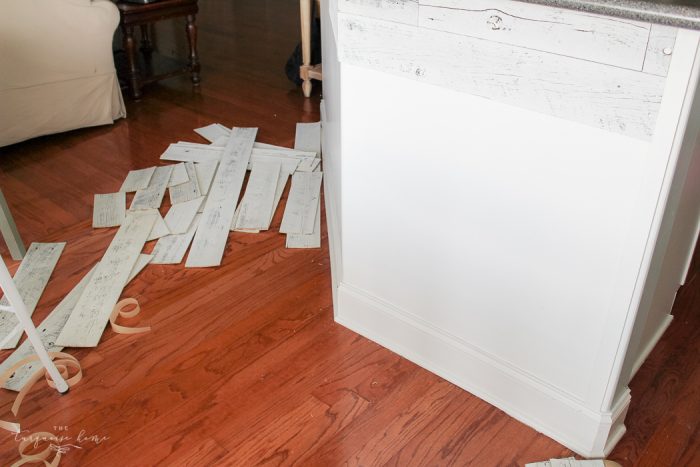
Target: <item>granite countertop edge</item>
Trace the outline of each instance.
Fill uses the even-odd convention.
[[[559,0],[518,0],[522,2],[569,9],[645,22],[656,23],[681,28],[700,30],[700,1],[684,0]]]

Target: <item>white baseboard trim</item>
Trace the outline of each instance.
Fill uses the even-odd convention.
[[[329,247],[329,252],[331,267],[332,295],[334,314],[338,311],[338,299],[337,295],[338,285],[341,279],[342,267],[340,225],[338,217],[338,200],[334,198],[333,193],[337,193],[332,185],[332,177],[324,176],[323,186],[324,192],[325,210]],[[320,109],[321,113],[322,129],[326,121],[326,114],[325,101],[322,99]],[[327,150],[323,145],[322,151]]]
[[[573,400],[551,390],[540,383],[506,367],[488,355],[468,347],[449,336],[421,324],[402,311],[367,293],[341,281],[338,288],[338,302],[335,318],[337,322],[395,352],[504,411],[511,416],[555,440],[583,456],[596,458],[603,457],[612,440],[610,434],[614,427],[615,443],[624,432],[624,424],[620,429],[619,416],[622,412],[617,405],[611,412],[596,412]]]
[[[673,316],[669,314],[664,319],[652,336],[652,338],[644,345],[636,359],[632,370],[630,379],[634,377],[659,341],[673,320]]]
[[[624,423],[631,400],[631,397],[629,388],[625,388],[624,392],[619,396],[612,409],[612,424],[607,437],[607,441],[605,445],[603,457],[607,457],[622,437],[626,432],[626,427]]]

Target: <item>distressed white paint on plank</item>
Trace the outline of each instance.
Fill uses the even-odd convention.
[[[269,149],[286,150],[290,150],[293,148],[289,148],[282,146],[259,142],[254,143],[254,149]]]
[[[252,154],[254,156],[268,156],[287,157],[291,157],[300,159],[307,158],[314,158],[317,156],[317,152],[285,148],[280,147],[274,148],[264,148],[260,147],[258,148],[254,148]]]
[[[260,230],[269,230],[271,224],[280,202],[285,188],[289,178],[291,174],[289,172],[285,172],[282,168],[276,187],[272,211],[268,222],[265,228]],[[237,207],[231,227],[231,231],[243,231],[236,228],[237,215],[239,214],[239,210]],[[248,233],[257,231],[246,230]]]
[[[198,213],[187,232],[182,234],[171,235],[161,238],[156,244],[153,251],[153,258],[151,261],[152,264],[177,264],[181,263],[199,225],[202,215]]]
[[[241,190],[257,132],[257,128],[234,128],[225,148],[214,180],[208,194],[202,218],[193,240],[191,249],[186,262],[186,267],[205,267],[218,266],[221,262],[232,220]]]
[[[64,325],[96,270],[96,264],[63,299],[40,324],[37,329],[42,342],[48,352],[56,352],[61,351],[63,347],[55,344],[56,340]],[[33,362],[20,367],[4,385],[6,389],[17,391],[21,389],[37,368],[41,367],[40,362]],[[36,353],[29,340],[25,340],[13,353],[0,364],[0,374],[4,372],[21,360]]]
[[[236,224],[236,229],[259,230],[267,229],[272,212],[275,196],[277,184],[280,176],[281,166],[280,162],[256,162],[253,166],[246,190],[241,203],[239,215]]]
[[[225,147],[229,137],[227,136],[221,136],[214,140],[211,144],[211,146],[218,147]]]
[[[654,130],[665,82],[664,78],[653,75],[542,52],[510,46],[448,33],[356,16],[341,14],[339,18],[339,54],[342,62],[378,70],[464,92],[646,140],[650,139]]]
[[[218,137],[223,136],[228,137],[230,133],[230,129],[218,123],[214,123],[203,127],[194,129],[195,132],[210,142],[214,142]]]
[[[200,197],[183,203],[172,205],[165,216],[164,220],[171,234],[182,234],[187,232],[195,217],[201,205],[204,198]]]
[[[675,45],[678,29],[668,26],[657,24],[652,24],[651,28],[646,56],[644,63],[643,70],[645,72],[661,76],[667,76]]]
[[[168,183],[168,187],[173,187],[190,181],[184,162],[179,164],[175,164],[172,166],[172,170],[170,179]]]
[[[338,10],[343,12],[374,17],[381,19],[414,25],[418,25],[418,0],[338,0],[337,5]]]
[[[509,0],[421,0],[419,10],[419,27],[449,32],[601,63],[641,71],[644,61],[649,34],[650,24],[646,23],[603,16]]]
[[[278,207],[285,188],[291,173],[283,171],[280,174],[280,175],[275,193],[275,199],[273,205],[273,209],[266,230],[270,228],[271,223],[275,213]]]
[[[153,254],[140,254],[135,265],[134,266],[127,279],[127,285],[151,262],[153,258]]]
[[[170,179],[173,168],[173,165],[161,166],[157,167],[147,188],[137,191],[129,209],[133,211],[138,210],[156,209],[160,208],[164,194]]]
[[[315,248],[320,248],[321,246],[320,224],[321,212],[320,208],[321,204],[319,198],[316,214],[313,232],[310,234],[287,234],[286,241],[286,248],[304,249]]]
[[[169,187],[169,192],[171,203],[172,205],[185,202],[201,197],[202,195],[199,185],[198,176],[195,168],[195,164],[191,162],[183,162],[189,181],[178,185]]]
[[[161,159],[165,160],[199,162],[201,158],[206,161],[213,160],[219,160],[225,147],[219,147],[197,143],[181,142],[171,144],[161,156]],[[285,156],[301,158],[308,157],[316,157],[317,153],[312,150],[305,150],[289,148],[263,143],[255,143],[253,147],[252,156]]]
[[[161,156],[162,160],[187,161],[198,163],[211,163],[218,162],[223,154],[224,148],[204,145],[201,147],[195,147],[189,144],[183,145],[177,143],[171,145]],[[292,172],[306,159],[311,159],[315,157],[315,153],[307,151],[302,151],[279,147],[275,148],[263,147],[253,149],[247,170],[250,170],[254,161],[269,161],[275,158],[284,164],[283,169]],[[312,161],[307,161],[305,166],[312,165]],[[311,169],[303,169],[306,171],[311,171]]]
[[[311,160],[311,158],[301,158],[281,156],[271,155],[253,155],[248,166],[248,170],[252,170],[253,164],[262,163],[279,163],[281,166],[283,171],[290,173],[292,173],[300,168],[299,167],[304,160],[307,159]]]
[[[126,192],[118,192],[107,194],[95,194],[94,196],[92,228],[103,228],[120,226],[123,221],[126,213]]]
[[[156,168],[154,166],[149,168],[129,171],[129,172],[122,185],[119,191],[126,192],[134,192],[148,187],[153,174]]]
[[[319,122],[307,124],[303,123],[298,123],[296,128],[295,145],[296,149],[315,151],[321,156],[321,124]],[[321,201],[319,197],[315,218],[313,232],[310,234],[287,234],[286,239],[286,248],[320,248],[321,244],[320,226],[321,222]],[[320,164],[316,164],[313,171],[320,171]],[[320,158],[315,160],[320,163]]]
[[[320,191],[322,179],[322,172],[297,172],[292,175],[292,182],[290,191],[280,229],[280,233],[288,233],[309,234],[313,233],[317,207],[320,197]]]
[[[155,171],[152,177],[148,188],[159,187],[163,187],[167,188],[169,182],[175,165],[167,165],[163,166],[158,166]]]
[[[152,229],[157,217],[154,212],[135,212],[127,216],[104,255],[97,269],[66,323],[56,343],[65,347],[93,347],[97,345],[108,321],[109,316],[121,293]]]
[[[61,352],[64,348],[55,344],[57,338],[97,267],[98,262],[63,299],[41,323],[37,328],[43,344],[48,352]],[[31,362],[19,368],[7,382],[4,387],[9,390],[18,391],[23,387],[34,372],[40,366],[40,362]],[[34,354],[35,350],[26,339],[7,359],[0,364],[0,373],[4,372],[19,361]],[[151,260],[153,255],[141,254],[128,279],[127,284],[136,277]]]
[[[198,182],[199,189],[202,195],[207,195],[218,166],[218,161],[209,161],[194,164]]]
[[[62,243],[32,243],[13,278],[13,280],[30,316],[32,315],[66,244]],[[22,330],[14,313],[7,311],[0,311],[0,349],[6,349],[15,348],[22,334]],[[0,305],[9,306],[8,300],[4,297],[0,301]]]
[[[197,173],[195,164],[192,162],[184,162],[185,167],[189,181],[196,186],[196,191],[202,196],[201,190],[199,185],[199,181]]]
[[[315,122],[313,123],[297,123],[296,129],[294,149],[304,151],[314,152],[318,158],[321,154],[321,122]]]
[[[319,167],[320,163],[320,158],[304,158],[298,166],[296,170],[302,172],[314,172]]]
[[[178,143],[172,143],[160,157],[161,160],[177,161],[184,162],[188,161],[193,162],[197,162],[220,161],[223,148],[204,145],[197,147],[190,145],[182,145]]]
[[[158,215],[157,216],[154,225],[146,241],[150,241],[155,240],[171,233],[170,232],[158,209],[150,209],[150,210],[140,211],[136,212],[152,212]]]
[[[192,181],[187,182],[173,187],[168,188],[171,205],[174,205],[190,201],[202,197],[197,184]]]
[[[238,218],[240,214],[241,206],[241,204],[239,204],[235,211],[232,221],[230,230],[233,231],[241,232],[246,233],[258,233],[261,231],[258,229],[246,229],[237,227]]]

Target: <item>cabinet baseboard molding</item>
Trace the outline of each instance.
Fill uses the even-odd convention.
[[[338,323],[368,338],[462,388],[536,430],[548,436],[585,457],[602,457],[609,453],[624,432],[624,417],[629,401],[629,391],[615,403],[611,412],[595,411],[564,395],[525,374],[507,366],[490,355],[465,345],[440,331],[416,320],[403,311],[380,299],[341,281],[337,291],[338,303],[335,318]]]

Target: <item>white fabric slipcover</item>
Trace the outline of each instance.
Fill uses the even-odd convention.
[[[112,48],[112,39],[119,22],[119,13],[115,5],[107,0],[3,0],[0,18],[0,147],[35,137],[85,127],[106,124],[125,116],[125,109],[115,70]]]

